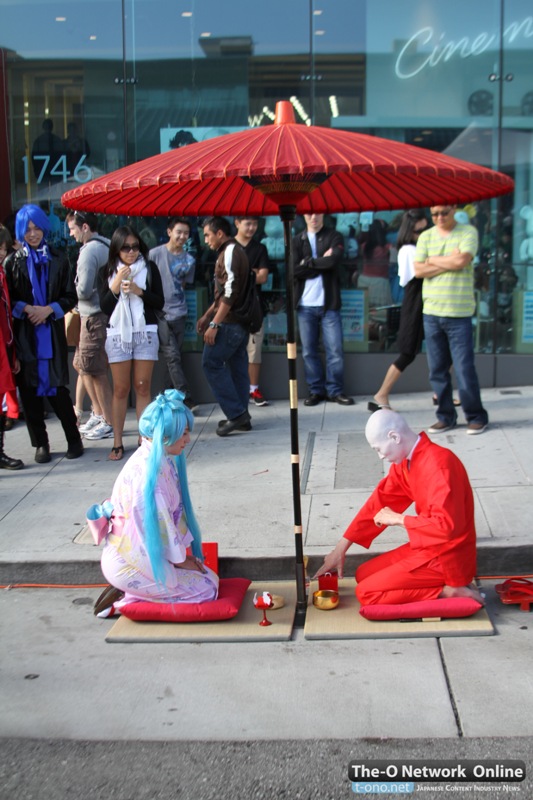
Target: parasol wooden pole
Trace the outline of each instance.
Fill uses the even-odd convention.
[[[286,280],[287,346],[287,353],[289,377],[291,456],[292,483],[296,560],[295,564],[297,595],[297,619],[301,621],[305,619],[307,601],[303,547],[300,483],[300,467],[298,421],[297,358],[294,300],[294,290],[292,252],[292,228],[291,224],[295,218],[295,206],[280,206],[280,214],[284,229]]]

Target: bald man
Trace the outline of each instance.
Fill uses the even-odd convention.
[[[431,442],[425,433],[416,434],[399,414],[385,409],[372,414],[366,426],[365,433],[368,443],[378,456],[391,464],[388,475],[382,479],[315,576],[335,569],[342,579],[346,552],[354,542],[366,548],[389,525],[401,526],[406,530],[409,542],[362,565],[356,571],[356,594],[362,605],[375,604],[398,604],[446,597],[469,596],[483,603],[481,595],[472,583],[476,568],[476,541],[473,494],[466,471],[461,461],[449,450]],[[404,513],[414,501],[416,510],[409,514]]]

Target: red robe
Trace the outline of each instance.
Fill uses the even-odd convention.
[[[465,587],[474,579],[476,568],[476,541],[473,494],[465,468],[456,455],[449,450],[431,442],[425,433],[421,433],[409,464],[406,459],[399,464],[392,464],[388,474],[378,485],[345,532],[344,537],[367,548],[384,529],[373,522],[374,517],[385,505],[402,514],[414,501],[416,516],[405,516],[405,526],[409,539],[408,543],[361,566],[356,573],[358,584],[356,592],[362,603],[401,603],[438,597],[444,585]]]
[[[6,283],[5,274],[2,266],[0,264],[0,402],[5,392],[14,391],[15,387],[13,372],[15,356],[13,329],[9,296]]]

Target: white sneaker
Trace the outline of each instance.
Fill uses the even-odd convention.
[[[107,438],[113,436],[113,427],[109,424],[102,418],[102,421],[91,430],[83,435],[86,440],[97,440]]]
[[[483,433],[488,427],[488,423],[469,423],[467,427],[466,433],[470,435],[478,435]]]
[[[80,426],[79,431],[83,434],[87,433],[97,427],[100,423],[104,421],[103,417],[95,414],[91,411],[90,417],[86,423]]]

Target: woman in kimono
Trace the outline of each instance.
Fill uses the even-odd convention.
[[[184,395],[176,390],[167,390],[147,406],[140,419],[139,428],[142,439],[141,445],[130,458],[116,480],[111,497],[113,508],[113,526],[106,538],[101,563],[103,574],[112,586],[119,591],[103,602],[103,596],[97,601],[96,612],[114,604],[114,609],[136,600],[147,600],[160,603],[195,603],[217,599],[218,576],[203,564],[200,533],[192,507],[188,487],[184,450],[189,441],[194,419],[192,413],[183,403]],[[187,555],[186,549],[191,544],[192,555]]]

